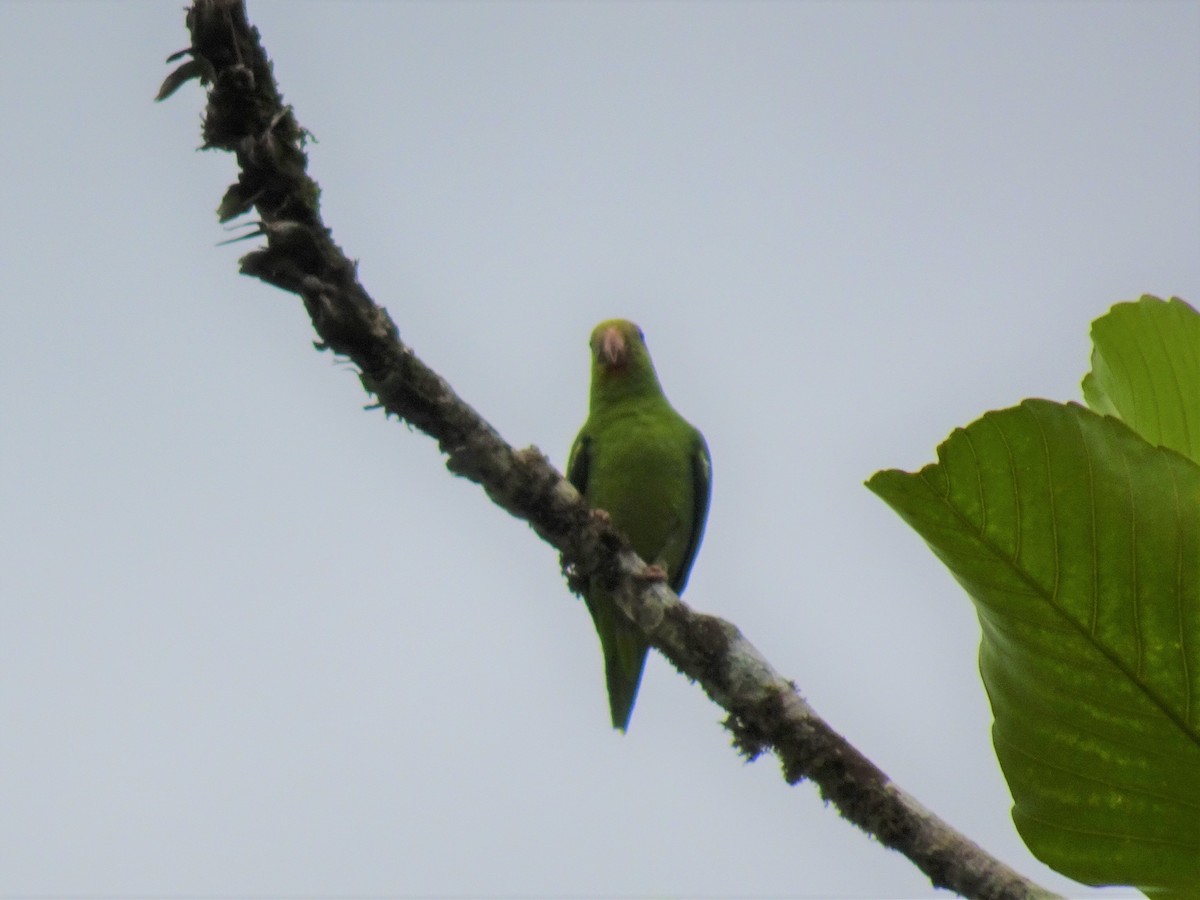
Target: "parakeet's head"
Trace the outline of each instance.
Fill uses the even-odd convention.
[[[593,330],[590,341],[594,363],[598,368],[615,374],[644,365],[650,365],[650,358],[641,329],[634,323],[621,319],[613,319],[601,323]]]
[[[659,394],[661,390],[641,329],[635,323],[621,319],[612,319],[601,323],[593,330],[590,341],[592,357],[592,396],[610,400],[632,394],[650,393]]]

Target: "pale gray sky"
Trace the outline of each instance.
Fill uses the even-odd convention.
[[[318,141],[309,147],[327,222],[412,346],[517,445],[538,444],[560,465],[586,410],[587,334],[598,319],[627,315],[643,325],[670,398],[707,435],[716,468],[711,523],[685,599],[737,623],[824,716],[927,806],[1042,884],[1079,897],[1090,893],[1045,870],[1019,843],[989,739],[990,715],[975,664],[979,628],[967,598],[917,537],[861,484],[876,468],[923,466],[950,429],[1027,396],[1078,399],[1091,319],[1144,291],[1200,301],[1200,8],[1198,3],[254,3],[249,4],[287,99]],[[236,169],[228,156],[196,153],[202,92],[191,84],[164,105],[151,104],[168,53],[187,44],[180,2],[0,3],[0,217],[7,337],[0,372],[0,895],[280,895],[926,897],[933,892],[912,865],[846,826],[807,785],[786,787],[771,757],[746,766],[730,749],[716,706],[652,656],[628,737],[610,731],[598,646],[584,607],[567,593],[553,552],[470,485],[446,475],[432,442],[370,411],[351,371],[314,350],[300,301],[235,273],[246,244],[225,247],[213,211]]]

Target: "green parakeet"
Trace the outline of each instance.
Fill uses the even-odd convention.
[[[703,535],[710,498],[711,460],[703,435],[676,412],[663,393],[640,328],[629,321],[616,319],[603,322],[593,330],[590,341],[592,359],[589,416],[572,446],[566,476],[593,508],[607,511],[614,526],[629,538],[635,551],[652,567],[647,577],[663,579],[678,594],[683,591]],[[613,728],[626,731],[649,648],[638,629],[605,594],[595,578],[585,591],[585,599],[601,642]]]

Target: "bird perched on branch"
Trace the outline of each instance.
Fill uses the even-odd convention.
[[[640,328],[627,320],[614,319],[599,324],[592,333],[590,343],[592,361],[589,414],[570,452],[566,476],[593,508],[607,512],[614,526],[628,537],[635,551],[649,566],[645,577],[664,580],[677,595],[683,591],[703,535],[710,498],[711,460],[703,435],[676,412],[663,393]],[[639,686],[649,645],[636,624],[629,620],[593,577],[583,593],[602,645],[613,728],[626,731]]]

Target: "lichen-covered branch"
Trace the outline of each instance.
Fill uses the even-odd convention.
[[[729,713],[726,724],[739,750],[750,759],[772,750],[781,761],[788,783],[811,779],[845,818],[911,859],[939,887],[980,898],[1024,898],[1050,895],[987,854],[914,801],[814,713],[799,694],[728,621],[691,611],[665,585],[636,577],[646,565],[632,552],[626,539],[589,510],[580,496],[535,448],[516,450],[401,341],[395,323],[359,283],[354,265],[334,242],[319,213],[319,190],[306,171],[305,134],[277,89],[270,64],[241,0],[195,0],[186,15],[192,45],[170,59],[188,58],[163,83],[160,100],[194,77],[209,87],[203,130],[204,147],[234,152],[240,169],[237,182],[228,189],[217,211],[222,222],[254,210],[265,245],[241,258],[241,271],[301,297],[324,348],[355,362],[363,385],[385,410],[436,439],[451,471],[480,485],[493,501],[528,524],[560,553],[572,588],[597,575],[609,581],[616,600],[659,651]]]

